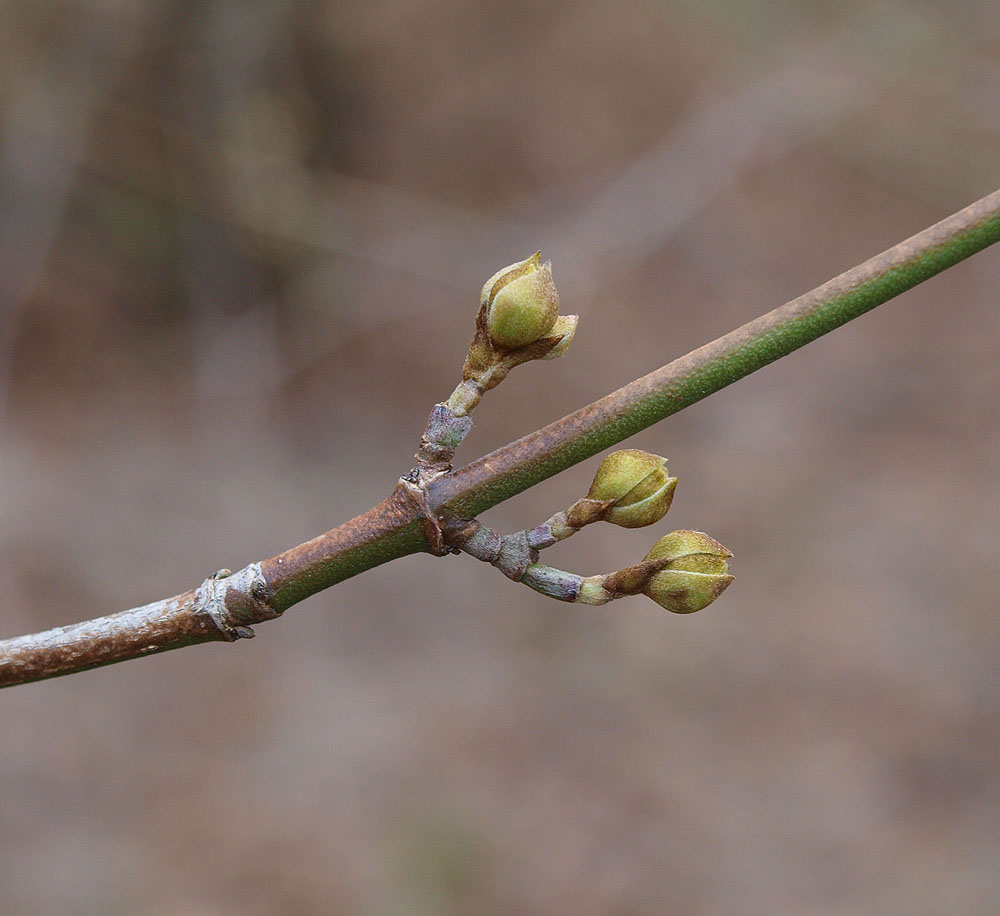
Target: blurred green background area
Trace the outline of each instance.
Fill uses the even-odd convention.
[[[0,635],[16,635],[143,603],[283,550],[370,507],[409,466],[427,411],[456,384],[484,279],[541,247],[580,331],[566,359],[524,366],[485,399],[459,457],[465,461],[550,421],[799,294],[997,188],[1000,171],[1000,14],[995,2],[404,2],[5,2],[0,13]],[[999,252],[989,251],[628,442],[667,456],[680,482],[671,515],[653,532],[594,527],[552,551],[552,562],[589,575],[634,562],[671,527],[706,529],[734,551],[735,585],[703,614],[672,618],[641,597],[590,610],[545,600],[468,558],[407,557],[314,597],[238,645],[210,644],[0,694],[0,911],[7,916],[546,913],[578,916],[995,913],[1000,909],[1000,579]],[[586,492],[596,459],[494,509],[487,520],[506,531],[533,525]]]

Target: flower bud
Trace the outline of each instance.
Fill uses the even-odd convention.
[[[665,458],[640,450],[628,449],[615,452],[605,458],[598,470],[588,494],[590,500],[615,500],[603,513],[602,519],[625,528],[636,528],[653,524],[663,518],[671,504],[677,480],[668,475]]]
[[[733,556],[729,550],[703,532],[682,530],[673,532],[661,538],[644,558],[644,562],[655,561],[664,562],[663,568],[652,576],[644,586],[643,592],[665,609],[674,613],[690,613],[703,609],[720,595],[734,579],[729,573],[726,558]]]
[[[500,349],[507,350],[525,346],[547,335],[554,325],[558,315],[559,297],[552,278],[550,262],[540,263],[540,252],[527,259],[504,268],[488,280],[482,289],[481,304],[485,310],[486,327],[493,344]]]

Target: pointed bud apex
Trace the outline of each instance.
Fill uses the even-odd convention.
[[[486,328],[494,345],[505,350],[525,346],[547,335],[555,324],[558,315],[559,297],[553,281],[550,262],[540,263],[540,252],[532,257],[503,269],[488,280],[482,289],[481,302],[486,311]]]
[[[559,337],[558,341],[543,358],[547,360],[559,358],[567,352],[574,338],[580,316],[574,315],[558,316],[547,336],[551,337]]]
[[[604,520],[622,527],[635,528],[652,524],[663,518],[671,504],[677,479],[669,477],[664,458],[641,450],[629,449],[615,452],[605,458],[598,470],[588,494],[589,499],[615,500],[603,513]]]
[[[661,538],[646,556],[644,562],[655,561],[663,562],[663,568],[652,576],[642,591],[669,612],[685,614],[701,610],[717,598],[734,579],[729,573],[726,558],[733,556],[729,550],[703,532],[683,530],[673,532]]]

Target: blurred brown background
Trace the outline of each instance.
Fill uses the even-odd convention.
[[[0,494],[4,637],[146,602],[285,549],[371,506],[408,466],[429,407],[455,385],[484,278],[539,247],[552,261],[566,311],[583,316],[568,358],[524,367],[484,401],[460,457],[469,459],[572,410],[829,278],[996,188],[1000,171],[1000,14],[995,3],[575,2],[37,2],[6,0],[0,13]],[[629,442],[668,455],[681,483],[667,527],[705,528],[735,551],[736,585],[706,613],[677,619],[643,598],[582,610],[537,597],[468,558],[407,557],[310,599],[246,643],[203,646],[0,694],[0,911],[6,916],[342,914],[994,914],[1000,909],[999,320],[996,250],[984,254]],[[634,562],[658,534],[602,527],[557,548],[552,561],[587,574]],[[596,459],[494,510],[488,518],[506,531],[536,523],[586,490]]]

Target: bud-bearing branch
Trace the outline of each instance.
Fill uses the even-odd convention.
[[[415,467],[385,500],[352,520],[272,558],[230,574],[222,569],[195,589],[130,610],[0,642],[0,686],[25,683],[203,642],[232,641],[253,635],[252,625],[274,618],[308,596],[377,565],[415,552],[444,553],[455,547],[445,541],[482,512],[746,376],[1000,240],[1000,190],[807,293],[563,418],[459,469],[450,470],[454,451],[472,426],[468,415],[484,394],[522,361],[563,355],[577,326],[574,316],[552,318],[550,303],[530,315],[511,317],[529,285],[542,290],[551,275],[536,255],[499,273],[482,296],[476,331],[460,384],[450,398],[432,412]],[[645,593],[669,609],[683,611],[717,596],[728,585],[727,550],[698,532],[675,532],[660,539],[641,563],[607,576],[580,577],[539,564],[529,556],[519,580],[553,597],[599,604],[624,594]],[[608,496],[592,493],[582,502],[522,535],[527,551],[537,551],[571,534],[605,509]],[[665,479],[646,484],[650,491],[664,491]],[[516,574],[524,557],[506,565]],[[632,493],[637,506],[650,497]],[[520,342],[535,332],[542,334],[531,343]]]
[[[703,609],[732,582],[724,558],[732,553],[703,534],[681,531],[662,539],[640,565],[605,576],[584,577],[537,563],[540,550],[565,539],[587,525],[601,520],[626,528],[640,528],[660,521],[670,508],[678,479],[668,475],[666,459],[640,449],[616,450],[602,461],[586,496],[534,528],[503,535],[473,518],[438,516],[441,543],[456,552],[465,552],[496,567],[508,578],[560,600],[598,605],[626,595],[645,593],[678,614]],[[417,466],[400,482],[422,494],[427,484],[448,473],[454,452],[472,426],[468,414],[476,407],[483,393],[501,382],[511,367],[528,360],[562,355],[568,348],[579,319],[575,316],[559,319],[559,298],[549,262],[542,263],[540,251],[501,270],[488,279],[482,289],[474,337],[463,365],[463,381],[448,400],[433,407],[417,456]],[[679,534],[691,535],[702,548],[709,543],[716,554],[689,552],[713,568],[683,568],[696,562],[685,554],[663,558],[655,553],[659,546]],[[559,321],[566,321],[567,332],[559,329]]]

